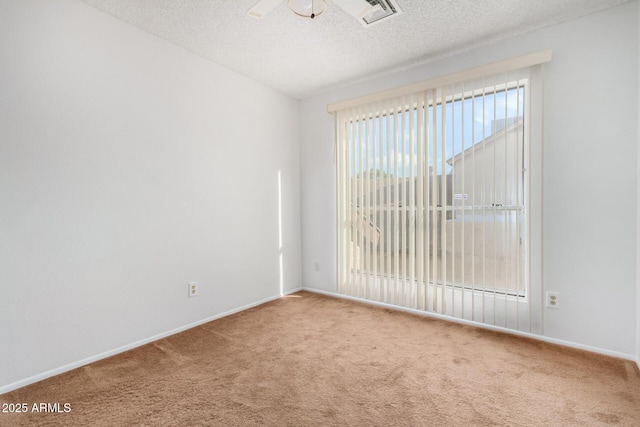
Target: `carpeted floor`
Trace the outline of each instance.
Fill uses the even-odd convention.
[[[305,292],[301,292],[158,341],[0,396],[3,409],[10,404],[27,403],[28,413],[0,413],[0,425],[101,426],[163,425],[282,426],[587,426],[601,425],[640,426],[640,373],[635,363],[531,340]],[[33,412],[41,403],[62,413]]]

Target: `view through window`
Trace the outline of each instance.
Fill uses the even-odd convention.
[[[522,297],[526,289],[524,267],[527,212],[525,179],[527,158],[526,147],[525,80],[465,91],[463,87],[429,91],[422,96],[402,98],[388,104],[380,103],[374,111],[351,111],[343,125],[342,168],[344,172],[340,190],[345,231],[342,236],[343,268],[350,272],[343,284],[353,294],[376,299],[428,308],[442,304],[434,286],[447,286]]]

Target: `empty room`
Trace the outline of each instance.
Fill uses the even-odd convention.
[[[107,425],[440,426],[640,425],[640,152],[640,10],[638,0],[181,0],[0,0],[0,425],[33,426]]]

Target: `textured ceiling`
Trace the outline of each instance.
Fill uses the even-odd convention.
[[[286,0],[261,20],[245,14],[259,0],[80,0],[122,20],[226,67],[297,98],[303,98],[351,81],[364,79],[384,73],[394,68],[431,60],[451,53],[621,4],[632,0],[396,0],[404,13],[366,28],[329,0],[325,12],[314,20],[297,17],[287,7]]]

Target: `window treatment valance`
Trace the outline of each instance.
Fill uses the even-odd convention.
[[[551,61],[552,57],[552,50],[541,51],[517,57],[486,65],[425,81],[412,84],[381,92],[335,103],[329,104],[327,108],[328,112],[331,113],[357,106],[395,97],[406,95],[440,87],[468,80],[472,80],[497,73],[502,73],[545,63]]]

